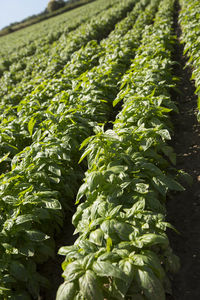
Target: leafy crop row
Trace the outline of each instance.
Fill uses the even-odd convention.
[[[122,78],[120,91],[113,103],[114,105],[123,100],[123,106],[117,117],[112,129],[106,130],[100,127],[96,127],[96,135],[89,137],[83,142],[81,147],[87,146],[81,160],[87,155],[88,159],[88,170],[85,175],[84,183],[77,194],[77,203],[83,200],[73,218],[73,222],[79,237],[73,246],[62,247],[58,253],[65,256],[65,260],[62,265],[64,271],[63,276],[65,280],[58,290],[57,300],[87,299],[145,299],[160,300],[165,299],[165,292],[170,293],[170,286],[167,273],[176,271],[178,267],[178,260],[170,248],[168,239],[165,232],[167,227],[172,227],[165,220],[165,205],[167,193],[172,190],[179,191],[184,189],[175,179],[176,172],[173,166],[175,162],[175,155],[171,147],[167,145],[172,130],[168,115],[172,109],[177,110],[169,95],[169,89],[174,85],[171,72],[171,52],[173,41],[172,32],[174,0],[162,0],[154,24],[145,28],[141,45],[136,52],[136,56],[130,69]]]
[[[200,2],[197,0],[180,0],[181,8],[179,18],[179,22],[181,26],[182,32],[181,39],[184,44],[184,52],[189,58],[188,64],[192,64],[192,77],[195,81],[196,91],[197,96],[198,94],[198,108],[200,112],[200,40],[197,36],[200,30]],[[198,113],[198,118],[200,121],[200,113]]]
[[[43,121],[47,119],[51,119],[55,110],[55,101],[57,101],[60,96],[64,97],[62,91],[65,90],[73,89],[73,80],[89,68],[91,68],[98,63],[99,56],[104,56],[107,47],[109,47],[109,40],[104,45],[100,46],[96,42],[91,42],[84,51],[82,49],[72,55],[68,63],[61,72],[57,73],[56,77],[48,80],[43,80],[40,84],[36,85],[24,84],[22,83],[15,91],[9,92],[1,100],[1,124],[0,129],[1,143],[1,147],[0,151],[2,156],[9,152],[11,157],[21,151],[25,147],[32,143],[33,125],[36,130],[39,126],[41,130],[45,131],[45,125]],[[127,8],[130,8],[130,4],[132,5],[136,2],[132,0],[127,4],[122,3],[114,9],[109,9],[104,17],[104,23],[102,23],[102,15],[95,19],[95,23],[99,30],[94,29],[93,36],[99,39],[106,26],[109,31],[114,25],[123,15]],[[119,29],[115,29],[116,34],[122,35]],[[51,105],[51,99],[57,95],[57,99],[52,101],[54,104]],[[68,46],[71,50],[74,47]],[[128,20],[131,21],[131,15]],[[69,95],[65,97],[68,99]]]
[[[100,0],[93,3],[89,4],[84,7],[81,7],[69,13],[64,14],[41,23],[30,27],[25,29],[26,30],[16,32],[12,34],[1,38],[0,60],[0,74],[6,69],[14,70],[19,72],[26,64],[30,65],[30,57],[34,55],[38,60],[42,53],[44,55],[48,55],[52,44],[56,41],[57,42],[60,37],[64,35],[66,36],[70,31],[75,30],[79,26],[90,19],[92,16],[97,15],[102,11],[107,9],[114,4],[116,5],[116,1],[112,0],[104,1],[105,0]]]
[[[7,95],[13,93],[13,89],[16,85],[20,88],[17,91],[21,98],[25,95],[26,90],[28,93],[35,89],[36,85],[44,81],[44,78],[52,78],[69,60],[71,55],[82,46],[87,44],[91,40],[95,39],[100,40],[104,37],[113,29],[115,24],[123,18],[126,14],[132,8],[136,1],[128,0],[117,3],[114,7],[111,7],[105,11],[101,12],[95,17],[91,18],[76,29],[71,31],[67,35],[63,34],[56,43],[51,46],[50,51],[48,43],[43,51],[32,56],[32,59],[27,61],[27,68],[24,59],[19,69],[15,66],[10,68],[10,72],[5,72],[5,75],[1,79],[2,92]]]
[[[4,297],[15,299],[20,296],[24,299],[30,299],[29,294],[37,298],[40,286],[48,283],[36,272],[36,263],[41,262],[53,254],[54,247],[52,237],[56,231],[62,226],[63,214],[60,209],[70,210],[72,201],[78,188],[83,171],[78,165],[79,156],[78,149],[82,141],[88,136],[92,134],[93,125],[97,122],[105,122],[111,112],[111,105],[116,93],[116,84],[127,67],[139,42],[144,24],[151,22],[158,2],[154,0],[140,16],[135,23],[136,15],[149,1],[139,4],[127,18],[134,24],[133,28],[124,35],[125,29],[121,30],[119,25],[116,29],[116,36],[112,33],[112,47],[108,47],[110,43],[110,39],[102,41],[102,47],[104,54],[99,61],[99,65],[77,77],[78,64],[85,63],[80,55],[79,60],[74,61],[74,75],[68,72],[68,68],[64,70],[65,77],[52,80],[45,93],[50,91],[51,83],[55,88],[57,82],[65,81],[65,92],[57,91],[52,99],[45,94],[44,99],[40,93],[41,104],[38,108],[38,102],[34,100],[21,103],[22,115],[26,115],[26,111],[30,110],[30,115],[35,116],[28,122],[28,129],[35,141],[12,159],[12,171],[2,175],[0,180],[1,206],[2,215],[1,222],[1,285],[1,292]],[[37,126],[36,122],[40,112],[48,116],[41,127]],[[86,54],[88,50],[100,49],[95,42],[90,42],[82,51]],[[90,60],[87,65],[90,66]]]

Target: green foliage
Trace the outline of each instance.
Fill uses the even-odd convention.
[[[172,226],[165,221],[165,204],[167,194],[171,191],[180,191],[184,189],[175,179],[176,170],[172,166],[175,162],[175,155],[172,149],[166,143],[171,137],[172,128],[168,115],[172,110],[177,111],[175,104],[170,100],[169,91],[174,84],[171,74],[171,53],[173,41],[172,31],[173,19],[173,1],[164,0],[159,3],[153,0],[141,16],[147,21],[145,15],[153,17],[158,6],[154,24],[145,27],[140,45],[135,51],[135,56],[129,69],[122,77],[120,81],[120,91],[113,102],[115,106],[119,101],[123,101],[122,108],[113,124],[113,129],[105,130],[103,126],[98,126],[94,129],[96,134],[88,138],[82,143],[81,148],[85,148],[80,161],[88,158],[88,169],[85,175],[84,182],[77,195],[77,204],[81,201],[73,218],[73,223],[79,236],[74,245],[60,248],[59,254],[66,256],[63,266],[65,280],[76,283],[76,298],[92,299],[90,295],[96,295],[100,286],[104,299],[165,299],[165,283],[168,279],[168,272],[177,270],[170,268],[170,262],[173,256],[174,265],[178,265],[178,258],[172,253],[166,233],[167,226]],[[81,273],[90,271],[92,275],[90,279]],[[85,290],[86,281],[89,288],[88,294]],[[61,295],[57,293],[57,300],[61,299]],[[138,29],[136,20],[134,27]],[[73,273],[73,277],[69,276]]]
[[[189,57],[188,64],[192,66],[192,75],[191,79],[195,80],[196,91],[195,92],[198,97],[198,110],[200,111],[200,55],[199,57],[200,42],[198,37],[197,39],[197,34],[200,28],[200,16],[199,12],[200,8],[200,4],[198,0],[193,1],[189,0],[180,0],[181,8],[179,18],[179,22],[181,26],[182,32],[181,40],[184,45],[184,53]],[[197,113],[197,118],[200,122],[200,112]]]
[[[80,158],[78,149],[83,140],[92,134],[94,124],[106,121],[112,108],[112,102],[116,94],[116,85],[131,58],[135,43],[132,49],[126,37],[131,37],[131,32],[127,33],[131,27],[130,23],[125,28],[119,27],[106,39],[102,41],[100,45],[95,41],[90,42],[91,37],[101,37],[106,27],[109,33],[114,27],[115,23],[124,18],[126,12],[132,8],[134,1],[128,1],[120,4],[99,15],[99,22],[97,18],[89,23],[91,35],[88,39],[87,34],[84,42],[90,41],[84,48],[82,30],[77,35],[80,40],[68,51],[69,61],[65,66],[56,76],[45,80],[34,86],[26,90],[27,96],[22,99],[15,95],[16,106],[4,98],[7,103],[7,108],[2,116],[2,134],[6,130],[7,135],[2,135],[6,142],[2,146],[2,164],[10,158],[10,168],[1,177],[1,208],[4,213],[1,220],[1,225],[6,234],[1,235],[2,253],[6,262],[5,267],[1,269],[2,286],[11,287],[7,290],[2,290],[3,295],[13,296],[23,294],[24,290],[34,297],[38,296],[40,287],[47,283],[34,271],[30,271],[32,280],[24,283],[19,276],[15,276],[15,280],[6,281],[9,273],[8,268],[15,254],[19,263],[27,270],[26,261],[28,257],[34,264],[43,262],[49,257],[54,255],[54,246],[52,237],[61,228],[63,220],[63,214],[61,210],[71,210],[71,206],[83,175],[83,168],[77,165]],[[135,12],[126,18],[134,24],[140,5]],[[82,48],[70,56],[71,49],[79,48],[80,44]],[[119,55],[117,54],[122,47],[127,50]],[[111,64],[112,54],[116,55],[115,62]],[[108,47],[112,39],[113,48]],[[119,44],[119,34],[123,37]],[[8,152],[7,148],[13,151]],[[106,246],[109,248],[109,241]]]
[[[168,116],[172,110],[177,111],[176,107],[169,97],[169,89],[175,85],[171,73],[171,54],[173,39],[171,34],[172,22],[173,0],[143,0],[113,1],[97,0],[87,11],[83,9],[79,18],[72,14],[73,23],[67,26],[60,21],[54,31],[49,33],[45,30],[31,39],[18,44],[17,54],[7,55],[4,47],[2,58],[0,137],[1,141],[0,152],[2,173],[0,177],[0,209],[2,213],[0,220],[0,294],[6,299],[22,299],[38,298],[41,286],[48,287],[48,283],[37,271],[37,265],[54,256],[54,235],[62,229],[65,212],[71,212],[75,198],[78,205],[77,211],[73,217],[73,222],[79,237],[73,246],[62,247],[58,253],[66,256],[62,265],[64,281],[57,293],[57,299],[123,299],[133,297],[137,299],[164,299],[164,285],[167,280],[167,272],[175,272],[180,264],[171,249],[166,234],[167,227],[174,228],[165,221],[165,203],[167,194],[172,191],[179,191],[184,189],[176,180],[177,172],[173,166],[176,161],[173,149],[166,144],[171,137],[172,129]],[[113,105],[123,103],[115,121],[107,124],[113,112]],[[89,163],[82,186],[80,186],[86,167],[86,156]]]

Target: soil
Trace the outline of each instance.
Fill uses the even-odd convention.
[[[185,171],[192,177],[193,181],[192,185],[185,185],[185,191],[178,194],[168,201],[167,209],[168,211],[168,219],[176,228],[180,232],[180,236],[173,232],[169,234],[171,245],[175,253],[179,256],[181,264],[180,272],[174,277],[173,284],[173,296],[169,299],[178,300],[199,300],[200,298],[200,212],[200,125],[197,121],[197,98],[195,95],[195,89],[194,82],[190,80],[192,72],[191,67],[186,67],[188,58],[183,55],[183,45],[180,44],[181,29],[177,22],[178,11],[181,9],[177,1],[176,3],[176,14],[174,20],[175,32],[177,36],[177,42],[175,47],[174,60],[178,62],[174,70],[177,76],[181,78],[179,85],[181,94],[176,93],[173,98],[177,102],[180,113],[172,117],[175,133],[173,138],[172,145],[177,155],[177,168]]]

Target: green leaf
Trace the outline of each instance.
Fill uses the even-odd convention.
[[[16,278],[16,279],[20,281],[27,282],[28,278],[28,273],[26,269],[23,264],[17,261],[13,261],[15,260],[11,261],[10,266],[10,274]]]
[[[192,176],[183,170],[178,170],[178,180],[180,178],[184,180],[187,184],[192,185],[193,181],[193,180]]]
[[[83,266],[81,265],[79,261],[75,261],[73,262],[68,264],[63,274],[63,276],[67,282],[69,282],[74,281],[74,280],[79,278],[80,277],[84,274]]]
[[[129,233],[130,235],[133,231],[133,230],[132,226],[124,222],[117,222],[117,220],[114,224],[114,228],[115,228],[117,234],[121,240],[125,240],[125,241],[129,240]]]
[[[99,246],[102,246],[103,239],[104,235],[103,231],[100,229],[96,229],[96,230],[91,232],[89,238],[89,240]]]
[[[119,205],[115,207],[109,212],[109,216],[113,218],[117,215],[119,215],[119,213],[122,207],[122,205]]]
[[[95,273],[99,276],[105,277],[103,276],[110,277],[118,278],[124,281],[126,281],[127,277],[125,273],[121,270],[120,271],[119,267],[113,265],[109,262],[102,261],[98,261],[93,263],[93,269]]]
[[[129,218],[133,216],[135,214],[139,212],[144,210],[145,208],[145,200],[144,198],[140,200],[135,203],[132,207],[133,208],[127,209],[125,209],[127,218]]]
[[[81,199],[84,195],[88,187],[86,182],[85,184],[84,182],[84,185],[83,183],[79,189],[78,194],[77,192],[76,203],[74,204],[78,204]]]
[[[102,177],[100,173],[96,172],[91,172],[87,177],[86,181],[88,189],[90,192],[96,189],[99,184],[101,184],[101,181]]]
[[[40,242],[41,242],[48,239],[49,237],[49,236],[39,231],[33,230],[26,230],[25,232],[28,237],[31,241]]]
[[[1,291],[10,291],[10,289],[3,287],[0,286],[0,293],[1,295]]]
[[[97,277],[96,277],[94,272],[90,270],[87,270],[85,274],[81,277],[79,279],[79,284],[81,293],[85,299],[90,300],[104,300],[104,297],[102,293],[102,289],[100,287],[98,283]]]
[[[17,217],[15,220],[15,221],[17,225],[22,224],[27,222],[38,221],[37,217],[31,214],[25,214],[27,215],[22,215]]]
[[[110,252],[112,247],[112,240],[109,236],[106,241],[106,248],[107,252]]]
[[[90,146],[92,147],[86,148],[86,150],[82,155],[78,163],[81,163],[84,158],[92,151],[93,147],[94,146]]]
[[[10,153],[9,151],[8,153],[1,158],[0,159],[0,163],[1,163],[6,160]]]
[[[136,183],[136,187],[135,190],[139,193],[144,194],[148,193],[149,185],[144,183]]]
[[[145,234],[137,239],[145,246],[150,246],[158,244],[161,245],[168,246],[169,242],[167,237],[162,235],[154,234],[152,234],[148,233],[150,234]]]
[[[91,136],[87,138],[81,143],[81,145],[79,149],[80,150],[84,147],[89,144],[89,143],[94,137],[95,136]]]
[[[109,172],[116,173],[114,174],[119,174],[124,172],[129,168],[127,166],[119,165],[115,166],[108,167],[106,171]]]
[[[156,277],[151,269],[147,267],[142,267],[144,268],[139,268],[136,272],[136,279],[138,284],[141,288],[148,300],[165,300],[165,292],[163,287],[159,279]]]
[[[159,130],[158,133],[162,138],[164,140],[171,140],[171,137],[169,131],[166,129],[161,129],[163,130]]]
[[[180,261],[179,257],[176,256],[173,252],[171,248],[168,248],[165,252],[164,254],[166,258],[167,266],[166,265],[167,270],[168,270],[172,273],[177,273],[179,271],[180,267]]]
[[[149,148],[150,148],[154,141],[154,139],[152,138],[147,138],[149,139],[142,140],[141,144],[141,148],[145,151]]]
[[[166,146],[166,145],[162,147],[162,150],[164,154],[168,157],[169,157],[170,161],[175,165],[176,165],[176,154],[174,152],[173,148],[169,146]]]
[[[170,190],[179,191],[183,191],[185,190],[184,187],[175,180],[172,178],[166,177],[162,179],[163,181],[167,186]]]
[[[114,292],[114,296],[118,299],[122,300],[125,299],[126,294],[133,279],[134,273],[134,267],[130,259],[128,260],[127,258],[122,260],[119,263],[120,269],[122,269],[128,277],[125,283],[121,279],[115,278],[113,282]]]
[[[57,209],[55,210],[59,209],[58,210],[62,209],[62,207],[60,203],[57,199],[46,199],[42,200],[42,203],[44,203],[46,208],[51,209]]]
[[[161,195],[165,196],[167,191],[167,187],[159,177],[153,177],[152,180],[152,182],[154,186],[159,192]]]
[[[35,123],[36,123],[36,119],[33,117],[32,117],[29,122],[28,125],[28,130],[31,136],[32,136],[33,131]]]
[[[48,168],[49,171],[53,174],[59,177],[61,176],[61,170],[58,165],[54,164],[56,165],[50,165]]]
[[[65,282],[59,286],[56,296],[56,300],[69,300],[73,299],[75,295],[77,290],[76,288],[76,284],[73,282]]]
[[[157,255],[152,251],[148,250],[145,250],[141,253],[143,254],[135,254],[132,256],[130,257],[133,259],[134,263],[134,265],[141,266],[147,265],[148,267],[152,269],[152,270],[158,278],[163,279],[165,275],[165,273],[161,265],[161,263]]]
[[[60,178],[56,177],[49,176],[50,181],[54,183],[55,184],[61,183],[60,182]]]

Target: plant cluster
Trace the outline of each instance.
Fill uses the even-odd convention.
[[[55,235],[62,230],[64,218],[69,218],[74,211],[74,198],[78,206],[73,218],[73,223],[79,236],[73,246],[63,247],[58,252],[66,257],[62,265],[64,281],[57,292],[57,300],[149,299],[164,300],[166,292],[170,293],[169,273],[178,270],[179,261],[172,251],[166,233],[168,227],[173,228],[165,219],[165,203],[170,191],[180,191],[184,188],[177,182],[180,175],[175,168],[176,158],[172,148],[167,144],[173,131],[169,118],[170,111],[177,111],[176,105],[170,100],[170,89],[174,87],[176,79],[172,75],[172,64],[171,55],[174,39],[172,32],[174,0],[99,0],[52,22],[52,31],[48,34],[49,21],[26,30],[24,34],[16,33],[16,48],[7,43],[0,51],[2,55],[1,67],[0,142],[0,212],[0,295],[4,300],[37,299],[42,286],[48,288],[49,282],[38,272],[37,265],[55,255]],[[28,31],[33,37],[24,37]]]
[[[5,77],[9,77],[15,74],[17,77],[17,82],[26,80],[26,83],[32,77],[38,76],[40,72],[38,68],[45,69],[43,65],[44,63],[48,63],[49,53],[52,47],[55,46],[55,42],[60,43],[63,36],[69,35],[70,31],[75,31],[80,26],[89,21],[93,17],[99,15],[103,12],[111,7],[114,3],[117,4],[117,0],[99,0],[94,3],[89,4],[84,7],[79,8],[73,11],[46,21],[40,24],[37,24],[26,29],[1,38],[0,61],[0,76],[3,75],[2,81]],[[37,66],[37,71],[35,73],[34,71]],[[6,69],[9,72],[5,72]],[[1,80],[1,86],[3,84]]]
[[[3,174],[0,179],[1,192],[1,209],[2,213],[1,226],[1,294],[6,297],[30,299],[29,294],[37,298],[41,285],[47,285],[46,280],[37,273],[36,264],[45,260],[54,253],[54,245],[52,237],[62,226],[63,214],[61,210],[70,211],[73,199],[78,189],[83,172],[83,168],[77,165],[80,155],[78,149],[82,141],[92,134],[94,125],[98,122],[104,122],[108,119],[116,93],[116,85],[133,57],[134,50],[139,41],[143,28],[144,23],[149,24],[152,19],[151,13],[155,12],[157,4],[155,0],[148,6],[145,13],[137,15],[148,4],[149,0],[144,0],[143,2],[135,6],[133,10],[121,24],[128,23],[127,27],[118,25],[108,38],[103,40],[99,46],[94,40],[72,56],[71,61],[57,76],[48,82],[41,89],[37,89],[26,99],[16,106],[18,113],[28,126],[24,130],[32,138],[32,143],[18,154],[14,153],[8,162],[8,153],[2,158],[1,163],[6,162],[10,164],[11,171]],[[129,30],[131,21],[134,28]],[[101,52],[99,63],[96,62]],[[92,68],[92,63],[98,64]],[[112,47],[109,46],[112,39]],[[87,60],[83,60],[84,54]],[[12,106],[10,102],[10,110]]]
[[[165,207],[166,197],[169,191],[180,191],[184,189],[175,179],[176,171],[173,166],[175,162],[175,155],[172,148],[166,144],[171,137],[172,128],[168,116],[172,110],[177,111],[175,104],[171,101],[169,91],[174,85],[171,70],[172,65],[171,54],[173,41],[172,30],[174,1],[164,0],[160,3],[153,25],[145,27],[140,47],[136,51],[136,55],[130,68],[122,78],[120,90],[113,103],[114,107],[119,101],[123,101],[123,107],[117,116],[112,129],[104,130],[103,126],[95,128],[96,134],[88,138],[82,143],[81,148],[87,146],[80,160],[87,156],[88,160],[88,170],[85,174],[84,182],[77,195],[78,208],[73,218],[73,223],[79,236],[74,245],[60,248],[59,254],[65,255],[65,260],[62,265],[64,281],[57,293],[57,300],[65,299],[140,299],[165,300],[165,292],[170,293],[170,285],[167,273],[177,271],[179,264],[178,258],[172,253],[166,233],[166,228],[172,226],[165,221]]]
[[[32,132],[30,132],[29,127],[34,121],[34,127],[37,128],[37,124],[39,124],[47,118],[49,118],[49,114],[44,114],[49,107],[51,99],[63,91],[71,88],[73,84],[73,80],[90,67],[91,68],[96,64],[98,64],[98,57],[105,55],[105,47],[109,46],[106,42],[103,50],[97,43],[93,42],[89,43],[85,50],[81,48],[78,52],[70,53],[75,49],[81,47],[81,40],[86,39],[90,40],[88,33],[88,31],[93,38],[99,38],[106,28],[111,31],[114,27],[114,21],[117,22],[122,19],[126,10],[136,2],[134,1],[125,2],[121,3],[113,9],[113,8],[108,9],[104,16],[100,12],[99,18],[95,17],[95,26],[90,25],[94,23],[92,20],[87,25],[88,30],[84,37],[83,30],[87,26],[83,24],[76,35],[73,31],[75,37],[71,42],[73,46],[69,43],[68,43],[70,50],[68,51],[69,61],[62,70],[55,75],[48,79],[41,79],[37,85],[34,79],[26,82],[21,82],[18,86],[14,85],[13,89],[9,90],[7,82],[5,90],[2,85],[2,96],[0,109],[1,113],[1,151],[1,156],[3,156],[10,151],[10,158],[32,143]],[[49,58],[49,62],[53,56],[54,63],[57,63],[53,53]],[[43,74],[48,71],[45,65]],[[41,61],[40,68],[43,64]],[[73,41],[77,40],[77,44]],[[78,68],[78,74],[76,71]],[[131,16],[129,18],[131,21]]]

